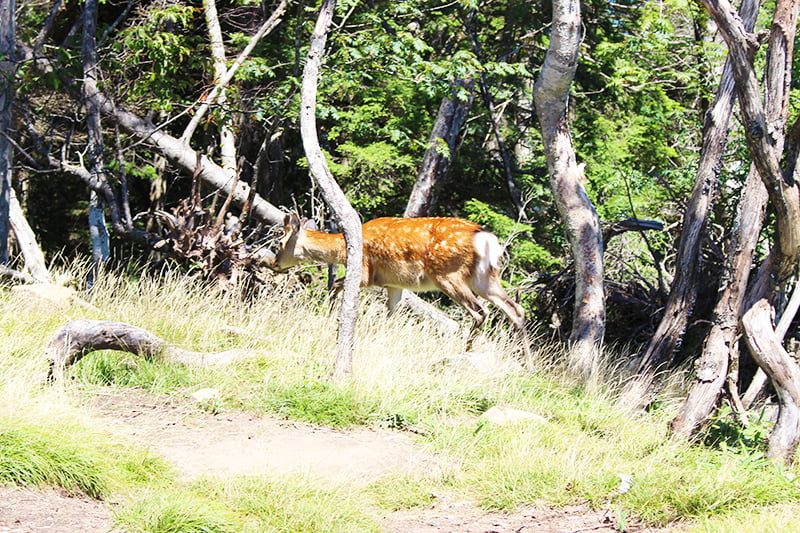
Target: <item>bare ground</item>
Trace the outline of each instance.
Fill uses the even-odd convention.
[[[419,446],[410,434],[394,431],[366,429],[340,431],[239,412],[208,413],[185,399],[165,399],[139,393],[99,395],[92,408],[108,424],[109,431],[132,439],[172,463],[180,476],[190,478],[206,474],[216,476],[274,474],[300,474],[341,485],[367,484],[386,474],[394,472],[420,472],[439,467],[447,460]],[[388,513],[379,520],[386,533],[515,533],[607,532],[619,531],[606,513],[579,505],[563,508],[527,508],[514,513],[489,513],[478,508],[474,502],[439,495],[433,498],[430,508]],[[76,498],[53,490],[41,491],[0,487],[0,533],[39,533],[109,532],[113,527],[110,508],[104,503],[82,497]],[[673,531],[642,528],[629,524],[627,531],[646,533]]]

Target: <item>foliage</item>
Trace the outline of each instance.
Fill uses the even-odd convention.
[[[183,101],[196,90],[191,76],[187,76],[187,72],[205,70],[203,56],[194,53],[201,42],[200,36],[182,31],[196,25],[202,15],[198,9],[186,5],[177,4],[163,7],[157,7],[145,12],[142,18],[122,31],[112,45],[114,53],[102,56],[119,62],[106,67],[106,71],[116,73],[125,79],[126,97],[136,102],[145,109],[168,111]]]
[[[698,132],[696,125],[702,122],[701,110],[696,104],[708,98],[708,90],[716,81],[704,77],[705,68],[719,61],[719,56],[712,59],[701,41],[696,43],[693,27],[698,22],[692,19],[700,16],[691,2],[675,0],[660,5],[648,4],[638,12],[637,32],[623,39],[608,38],[598,43],[588,63],[590,70],[598,69],[609,74],[599,95],[593,97],[594,106],[579,106],[577,122],[587,125],[575,133],[576,149],[585,163],[590,194],[603,219],[610,220],[629,217],[654,218],[668,214],[672,217],[680,216],[680,211],[665,213],[662,206],[676,195],[683,197],[692,184]],[[596,80],[586,80],[591,91],[600,89],[591,86]]]
[[[406,200],[406,191],[410,189],[414,174],[414,162],[410,156],[402,154],[394,145],[382,141],[364,146],[346,143],[339,146],[339,150],[342,155],[339,162],[332,162],[330,168],[339,183],[348,188],[348,196],[354,208],[366,215],[377,212],[389,210],[387,214],[401,214]]]
[[[708,446],[717,446],[724,450],[731,447],[742,448],[754,454],[761,452],[766,452],[767,438],[773,424],[763,418],[763,413],[757,417],[750,417],[749,413],[741,414],[736,413],[728,406],[724,406],[718,410],[705,432],[704,441]],[[748,420],[745,426],[742,421],[743,417]]]
[[[524,271],[551,271],[557,269],[560,265],[560,261],[544,248],[533,241],[534,230],[531,226],[514,221],[506,215],[494,212],[489,205],[477,200],[467,201],[464,207],[467,218],[480,224],[497,235],[501,242],[512,243],[507,249],[510,255],[513,266]]]

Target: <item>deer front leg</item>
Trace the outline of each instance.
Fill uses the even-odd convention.
[[[402,290],[404,289],[393,287],[386,287],[387,291],[387,304],[389,315],[392,315],[396,310],[401,301],[402,297]]]

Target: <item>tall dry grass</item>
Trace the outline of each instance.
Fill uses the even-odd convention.
[[[489,509],[512,510],[526,504],[588,502],[619,517],[635,517],[656,525],[680,522],[701,531],[729,531],[739,525],[752,526],[753,517],[771,516],[769,528],[792,521],[771,515],[770,509],[797,509],[800,497],[793,475],[766,461],[758,445],[708,447],[668,439],[667,423],[681,394],[684,375],[679,375],[648,414],[621,409],[617,398],[626,378],[624,359],[607,352],[590,383],[576,380],[564,366],[559,346],[537,345],[533,372],[521,366],[511,332],[501,320],[486,328],[471,352],[465,352],[466,330],[448,334],[405,311],[388,317],[380,293],[366,292],[361,300],[353,374],[341,384],[328,380],[335,345],[337,317],[320,289],[288,284],[258,295],[231,294],[197,283],[178,272],[166,270],[155,274],[106,272],[97,277],[91,290],[78,293],[83,302],[64,307],[20,301],[4,288],[0,296],[0,483],[65,485],[82,492],[123,502],[119,519],[130,531],[191,530],[206,522],[209,531],[244,531],[284,527],[294,531],[349,531],[376,531],[375,517],[387,510],[428,505],[430,493],[453,492],[475,498]],[[415,432],[420,447],[443,458],[442,467],[414,475],[398,474],[357,490],[315,486],[314,480],[204,480],[203,484],[180,484],[158,459],[107,434],[87,406],[93,396],[111,389],[139,388],[155,394],[184,396],[201,387],[217,387],[221,394],[214,410],[250,409],[329,426],[373,425]],[[180,367],[116,352],[93,352],[72,368],[69,379],[52,386],[40,382],[46,368],[44,349],[53,333],[67,321],[80,318],[122,321],[147,329],[178,347],[198,351],[240,350],[246,357],[224,367]],[[498,426],[481,415],[495,405],[539,414],[547,420]],[[36,476],[13,474],[12,461],[51,465]],[[85,278],[85,266],[73,265],[61,277]],[[51,449],[59,453],[26,457],[20,450]],[[631,477],[632,489],[619,494],[621,475]],[[284,518],[276,518],[275,501],[287,508]],[[220,508],[236,510],[229,516],[215,513]]]

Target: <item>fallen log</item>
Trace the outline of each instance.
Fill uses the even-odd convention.
[[[82,319],[69,322],[58,330],[48,344],[45,354],[49,363],[48,382],[61,381],[66,370],[86,355],[96,350],[112,350],[128,352],[149,359],[159,359],[180,365],[202,367],[219,364],[226,364],[241,357],[242,350],[231,350],[220,352],[195,352],[176,347],[145,329],[122,322],[91,320]]]

